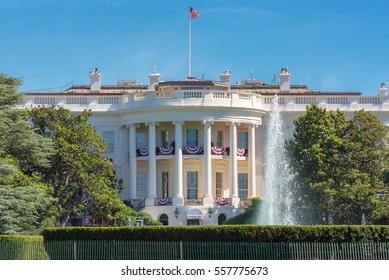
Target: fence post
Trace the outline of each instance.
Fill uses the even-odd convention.
[[[181,240],[179,244],[180,256],[180,260],[183,260],[183,243]]]
[[[77,260],[76,247],[76,240],[74,240],[73,243],[73,256],[74,254],[73,259],[76,260]]]

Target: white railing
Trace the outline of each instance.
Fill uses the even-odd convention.
[[[63,94],[44,95],[39,93],[35,95],[31,93],[24,95],[24,101],[17,106],[46,105],[64,105],[71,109],[73,105],[76,110],[77,105],[81,105],[90,107],[94,110],[106,110],[106,107],[93,107],[98,104],[105,105],[120,105],[114,108],[123,108],[129,109],[142,107],[175,106],[189,105],[194,106],[213,106],[253,108],[266,111],[270,109],[270,105],[274,97],[272,96],[265,96],[255,93],[230,91],[194,90],[172,90],[174,91],[140,92],[135,92],[123,95],[100,95],[96,94],[83,96],[63,93]],[[308,105],[313,104],[328,105],[328,108],[334,108],[341,105],[343,109],[347,109],[347,105],[351,111],[358,107],[373,110],[381,110],[389,108],[389,96],[360,96],[356,95],[342,96],[327,96],[323,94],[316,95],[296,95],[278,96],[278,103],[285,106],[285,110],[301,110],[301,105]],[[114,107],[110,106],[109,109],[113,111]]]
[[[117,96],[102,96],[104,97],[99,97],[98,99],[98,103],[101,104],[118,104],[119,102],[119,97]]]
[[[160,91],[162,92],[157,92],[156,94],[156,98],[159,99],[171,99],[173,97],[171,92],[169,91],[165,91],[167,92]]]
[[[264,98],[264,103],[267,104],[271,104],[273,102],[273,98],[275,97],[271,96],[267,96],[265,97]],[[279,96],[278,99],[278,104],[285,104],[286,102],[286,97],[282,96]]]
[[[330,104],[347,104],[349,103],[348,98],[347,96],[332,96],[328,97],[327,103]]]
[[[50,97],[44,96],[46,97],[35,97],[34,100],[34,104],[51,105],[57,104],[56,103],[56,98],[54,97]]]
[[[222,92],[224,91],[220,92],[216,91],[217,92],[213,92],[213,98],[218,99],[229,99],[231,98],[231,94],[227,92]]]
[[[247,93],[239,93],[238,98],[240,99],[247,100],[251,100],[252,96],[252,94],[250,93],[245,94]]]
[[[136,93],[134,96],[134,100],[137,101],[142,101],[146,100],[147,96],[147,94],[145,93]]]
[[[184,91],[184,98],[202,98],[203,96],[201,91]]]
[[[362,104],[379,104],[380,102],[380,100],[378,96],[360,96],[359,101]]]
[[[66,99],[66,103],[69,104],[85,104],[89,103],[87,101],[87,97],[67,97]]]
[[[300,97],[302,96],[298,96],[294,99],[296,100],[296,104],[312,104],[316,103],[316,97],[312,96],[306,96]]]

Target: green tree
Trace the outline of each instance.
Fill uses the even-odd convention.
[[[243,213],[233,217],[225,221],[224,225],[255,224],[259,223],[258,222],[258,218],[260,214],[261,205],[262,201],[262,198],[258,197],[253,197],[251,201],[253,206],[247,209]]]
[[[45,180],[54,187],[53,195],[56,200],[56,226],[64,226],[71,215],[79,215],[81,211],[86,210],[93,215],[100,215],[105,219],[115,219],[115,213],[119,213],[123,203],[119,197],[120,184],[115,181],[113,169],[113,165],[110,159],[102,156],[107,148],[105,141],[97,134],[94,128],[88,121],[92,111],[85,111],[77,115],[73,115],[67,110],[63,108],[57,108],[37,107],[31,109],[30,114],[35,128],[40,135],[53,138],[57,152],[52,158],[52,166],[43,171]]]
[[[295,120],[295,127],[294,138],[287,143],[291,158],[291,165],[294,172],[294,207],[298,219],[301,223],[328,224],[359,224],[364,213],[370,222],[385,214],[387,203],[377,199],[377,193],[384,189],[383,178],[383,171],[386,164],[386,128],[377,118],[368,112],[360,111],[356,112],[353,119],[348,120],[343,112],[337,111],[328,111],[315,105],[307,107],[306,113]]]
[[[51,190],[50,186],[43,184],[40,175],[37,171],[41,168],[47,168],[50,164],[50,156],[54,153],[52,140],[41,136],[35,133],[27,119],[27,110],[16,109],[16,104],[21,101],[22,96],[18,91],[18,87],[21,83],[21,79],[16,79],[0,73],[0,214],[0,233],[7,234],[35,234],[46,225],[51,226],[50,220],[52,215],[52,205],[53,201],[50,195]]]
[[[41,182],[41,178],[36,174],[29,176],[20,171],[15,159],[9,158],[2,158],[0,162],[0,234],[38,234],[42,228],[54,225],[53,212],[53,199],[50,195],[51,188]]]
[[[32,129],[30,124],[27,120],[28,115],[26,110],[20,110],[16,108],[16,104],[22,100],[22,95],[18,91],[18,87],[21,83],[20,79],[12,78],[4,74],[0,74],[0,157],[10,155],[18,159],[18,164],[22,171],[30,174],[42,167],[46,167],[50,166],[50,157],[54,151],[51,139],[37,135]]]

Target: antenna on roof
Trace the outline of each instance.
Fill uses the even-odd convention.
[[[275,73],[271,82],[271,85],[278,85],[278,80],[276,76],[276,75]]]
[[[253,72],[253,68],[251,69],[250,80],[254,80]]]
[[[302,78],[300,76],[300,85],[302,85]]]

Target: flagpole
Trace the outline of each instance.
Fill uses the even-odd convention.
[[[191,18],[192,17],[188,16],[189,20],[188,29],[188,78],[192,77],[191,76]]]

